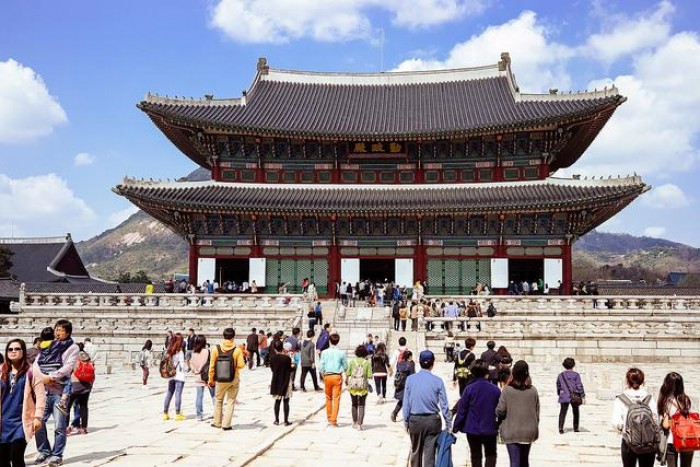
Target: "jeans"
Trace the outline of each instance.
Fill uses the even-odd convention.
[[[174,379],[170,379],[168,382],[168,386],[165,398],[163,411],[166,413],[168,412],[173,395],[175,396],[175,405],[176,413],[181,413],[182,394],[184,386],[184,381],[178,381]]]
[[[80,414],[81,405],[80,401],[76,399],[73,403],[73,418],[70,424],[70,426],[76,428],[80,428],[81,424],[81,412]]]
[[[269,365],[268,356],[268,348],[266,347],[264,348],[259,348],[259,351],[261,359],[264,365],[267,366]]]
[[[483,446],[485,461],[485,467],[496,467],[497,451],[497,435],[476,435],[467,433],[467,440],[469,445],[472,467],[482,467],[482,446]]]
[[[382,398],[386,398],[387,380],[387,376],[385,375],[383,376],[374,376],[374,379],[377,396],[381,396]]]
[[[559,424],[559,430],[563,431],[565,421],[569,405],[569,403],[560,403]],[[573,427],[576,432],[579,428],[579,406],[571,405],[572,409],[573,417]]]
[[[38,452],[48,456],[55,456],[62,459],[66,444],[66,429],[68,421],[68,416],[63,414],[59,411],[57,406],[61,398],[61,394],[54,394],[46,393],[46,404],[41,428],[36,431],[35,435]],[[52,448],[47,435],[47,421],[53,415],[55,425],[55,432],[54,446]]]
[[[510,460],[510,467],[529,467],[529,456],[531,444],[510,443],[506,445]]]
[[[637,465],[640,467],[653,467],[655,462],[655,453],[641,454],[636,453],[631,450],[624,439],[621,442],[621,455],[623,467],[636,467]]]
[[[20,438],[22,439],[9,443],[0,443],[0,467],[25,467],[24,456],[27,444],[25,438]]]
[[[196,398],[195,403],[196,411],[196,415],[198,419],[203,419],[203,398],[205,386],[196,385]],[[215,388],[210,387],[206,386],[207,389],[211,397],[213,406],[215,403],[215,398],[214,400],[215,392]]]
[[[393,328],[395,331],[399,331],[399,327],[400,319],[399,317],[394,317],[393,320]]]

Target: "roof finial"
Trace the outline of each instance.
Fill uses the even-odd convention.
[[[268,66],[266,57],[261,57],[259,58],[258,59],[257,66],[257,70],[259,74],[268,74],[269,72],[269,64]]]
[[[510,68],[511,62],[509,52],[502,52],[501,55],[501,61],[498,62],[499,71],[505,71]]]

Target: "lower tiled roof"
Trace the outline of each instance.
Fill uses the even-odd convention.
[[[550,179],[540,181],[451,185],[388,185],[382,186],[360,185],[297,185],[241,184],[211,181],[203,182],[151,182],[126,179],[113,190],[146,210],[159,206],[170,209],[196,210],[204,212],[248,211],[270,212],[301,211],[312,213],[319,212],[395,212],[399,213],[436,212],[484,212],[533,211],[557,209],[596,207],[623,200],[627,203],[649,188],[638,176],[619,179],[598,180]]]

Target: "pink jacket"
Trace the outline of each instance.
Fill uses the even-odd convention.
[[[22,423],[25,436],[27,443],[34,437],[34,418],[43,419],[46,400],[46,393],[43,381],[43,375],[36,362],[30,370],[32,376],[30,381],[28,374],[24,388],[22,408]],[[32,398],[32,392],[36,395]],[[2,415],[0,410],[0,421]]]

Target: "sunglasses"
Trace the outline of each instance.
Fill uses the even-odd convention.
[[[12,348],[8,348],[7,351],[10,352],[16,351],[20,351],[22,350],[21,347],[10,347]]]

